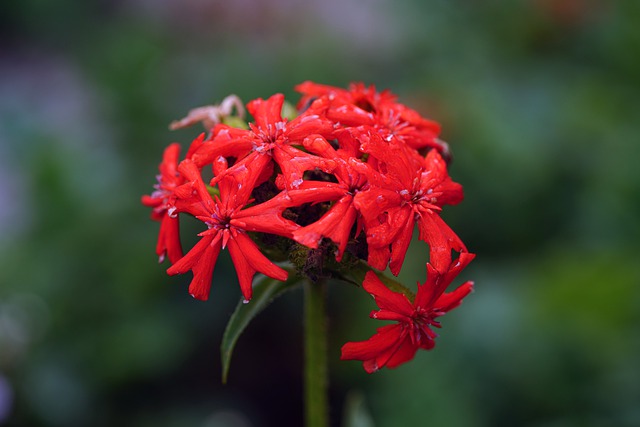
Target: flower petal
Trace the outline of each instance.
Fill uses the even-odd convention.
[[[283,121],[281,114],[282,112],[282,107],[284,103],[284,95],[279,93],[273,95],[266,100],[260,98],[250,101],[247,105],[247,109],[254,118],[257,126],[266,131],[268,128],[276,123]]]
[[[453,250],[460,252],[468,252],[464,244],[454,231],[453,231],[436,212],[422,214],[418,221],[419,239],[427,242],[430,247],[430,262],[438,271],[448,271],[452,259],[451,252]]]
[[[287,272],[274,264],[262,254],[255,243],[244,232],[238,232],[229,240],[228,247],[239,281],[240,287],[244,297],[247,301],[251,299],[252,295],[252,283],[254,275],[259,272],[275,279],[284,281],[289,276]]]
[[[400,271],[413,235],[414,224],[413,218],[409,218],[402,223],[396,225],[399,229],[397,236],[392,243],[391,248],[390,270],[396,277]]]
[[[414,311],[413,306],[406,296],[400,293],[394,292],[387,288],[374,272],[370,271],[366,274],[363,284],[363,288],[373,296],[379,308],[396,312],[410,317]]]
[[[323,237],[329,238],[338,245],[338,252],[336,258],[340,262],[349,239],[352,228],[356,221],[357,211],[353,205],[353,196],[345,196],[337,201],[318,221],[297,230],[293,234],[293,238],[299,243],[312,248],[317,248],[320,241]]]
[[[183,255],[179,233],[179,219],[170,217],[169,215],[164,215],[161,222],[160,230],[156,248],[156,253],[159,257],[163,258],[165,254],[168,256],[169,260],[172,264],[176,263]]]
[[[368,257],[367,261],[370,266],[376,269],[381,270],[385,270],[389,262],[390,256],[390,250],[388,246],[379,248],[371,247],[371,245],[368,249]]]
[[[283,176],[286,184],[287,189],[297,189],[303,181],[304,172],[309,170],[318,169],[328,173],[332,172],[335,167],[335,161],[310,154],[288,145],[279,145],[273,148],[273,157],[277,164],[281,167]]]
[[[473,291],[473,282],[468,281],[451,292],[445,293],[440,296],[434,304],[434,309],[437,309],[438,311],[447,312],[459,306],[464,298]]]
[[[412,342],[408,335],[407,335],[398,348],[394,353],[388,360],[385,365],[386,367],[391,369],[396,367],[413,359],[419,347]]]
[[[376,333],[367,340],[358,342],[349,342],[343,345],[341,352],[341,360],[362,360],[373,359],[382,353],[397,345],[402,337],[402,326],[398,324],[388,325],[378,328]]]
[[[291,204],[287,204],[292,200],[288,197],[286,192],[282,192],[263,203],[252,206],[234,213],[230,222],[232,226],[247,231],[253,231],[274,234],[286,237],[291,237],[293,232],[301,227],[292,221],[284,218],[281,213]]]
[[[221,240],[219,236],[204,236],[200,240],[188,253],[177,262],[167,269],[167,274],[172,275],[181,274],[191,270],[194,276],[189,288],[190,294],[195,298],[202,300],[207,300],[209,294],[214,267],[221,249]]]
[[[417,294],[414,303],[414,307],[435,307],[436,303],[448,287],[462,270],[474,259],[475,255],[467,252],[462,252],[454,264],[450,265],[448,270],[444,271],[440,271],[434,266],[431,263],[427,264],[427,280],[423,285],[419,285]]]

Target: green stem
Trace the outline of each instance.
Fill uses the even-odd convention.
[[[304,313],[305,321],[304,325],[305,345],[305,415],[306,427],[328,427],[327,380],[327,356],[326,345],[327,329],[325,309],[326,299],[326,283],[322,281],[316,282],[306,281],[304,287]]]

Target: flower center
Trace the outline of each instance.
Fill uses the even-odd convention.
[[[431,328],[433,327],[440,328],[441,326],[440,322],[436,321],[435,318],[444,314],[445,313],[433,309],[427,310],[417,307],[412,317],[410,334],[412,342],[416,345],[420,345],[423,340],[433,340],[438,336]]]
[[[230,218],[226,217],[220,217],[215,214],[211,214],[212,221],[207,223],[207,226],[211,229],[215,229],[220,231],[224,230],[228,230],[230,227]]]
[[[270,148],[269,146],[274,143],[283,136],[286,123],[285,121],[281,121],[273,124],[269,123],[266,128],[262,127],[256,127],[252,126],[254,132],[262,141],[266,147],[262,150]]]

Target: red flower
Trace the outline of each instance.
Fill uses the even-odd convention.
[[[357,148],[350,134],[343,132],[338,137],[341,147],[336,151],[323,137],[307,138],[304,142],[304,147],[311,152],[328,159],[333,159],[336,165],[333,174],[337,182],[304,181],[300,188],[320,194],[330,194],[328,189],[334,189],[331,200],[335,202],[322,217],[313,223],[294,232],[293,236],[296,241],[311,248],[316,248],[323,237],[329,238],[339,247],[335,259],[340,262],[350,237],[354,225],[360,217],[354,203],[354,195],[368,186],[366,176],[358,172],[349,164],[349,160],[359,155]],[[317,197],[314,202],[325,201]]]
[[[267,156],[274,159],[281,169],[287,188],[296,188],[302,181],[304,171],[316,168],[327,171],[331,170],[334,165],[332,160],[319,158],[294,147],[294,145],[301,145],[304,139],[313,134],[328,136],[333,133],[333,124],[317,115],[309,113],[300,115],[290,122],[281,115],[284,98],[283,94],[276,94],[266,100],[257,99],[248,103],[247,108],[254,118],[256,123],[249,123],[249,130],[233,128],[225,125],[217,125],[214,129],[214,137],[194,153],[193,161],[200,167],[211,163],[220,156],[243,158],[250,155],[252,162],[260,157]]]
[[[369,177],[369,189],[356,194],[354,203],[364,217],[369,249],[369,264],[378,269],[385,269],[388,263],[393,274],[398,276],[413,234],[414,224],[418,225],[420,239],[427,242],[430,247],[430,263],[440,270],[446,270],[451,262],[451,250],[466,252],[466,247],[459,238],[439,216],[443,204],[458,204],[463,198],[462,187],[451,180],[447,172],[446,163],[436,150],[430,150],[426,157],[421,157],[417,152],[402,144],[385,142],[379,135],[373,133],[368,135],[361,135],[362,150],[370,154],[368,163],[352,162],[353,166]]]
[[[214,267],[221,249],[228,248],[237,273],[242,293],[247,301],[252,297],[252,277],[258,272],[279,280],[286,280],[288,275],[286,271],[274,264],[261,253],[256,243],[247,234],[248,230],[274,234],[290,237],[299,226],[292,222],[283,218],[282,213],[287,206],[284,193],[266,202],[246,208],[250,201],[250,195],[260,176],[262,165],[240,162],[234,166],[234,173],[225,173],[227,169],[226,160],[220,156],[213,166],[216,177],[211,181],[218,186],[220,196],[213,199],[209,193],[202,179],[200,171],[193,161],[187,159],[180,163],[178,169],[188,182],[175,190],[176,197],[175,206],[181,212],[190,213],[207,225],[208,229],[200,234],[201,239],[185,256],[167,270],[170,275],[180,274],[191,270],[194,276],[189,288],[189,293],[197,299],[206,300],[209,294]]]
[[[347,126],[373,125],[375,121],[375,116],[378,112],[395,106],[396,96],[389,91],[377,92],[375,86],[371,85],[367,87],[361,83],[353,83],[346,89],[305,81],[294,88],[303,95],[297,106],[302,107],[317,98],[326,97],[330,103],[321,105],[329,107],[327,111],[327,117],[335,122],[339,122]]]
[[[169,214],[170,200],[173,196],[173,192],[176,187],[182,184],[184,180],[177,170],[180,148],[180,144],[174,143],[165,149],[162,162],[159,167],[160,174],[156,177],[158,182],[154,187],[156,190],[150,195],[144,195],[141,200],[144,205],[153,208],[151,218],[161,222],[160,229],[156,246],[156,253],[159,257],[159,262],[163,262],[167,255],[171,263],[177,262],[182,256],[182,252],[179,234],[179,221],[177,215],[173,216]]]
[[[404,294],[389,290],[373,272],[368,272],[363,283],[364,289],[372,295],[380,309],[371,312],[370,317],[380,320],[392,320],[398,323],[378,328],[376,333],[366,341],[346,343],[342,348],[341,360],[362,360],[365,371],[372,373],[383,367],[394,368],[412,359],[419,348],[429,350],[434,347],[437,334],[430,328],[442,326],[436,318],[457,307],[465,296],[472,292],[473,283],[468,281],[450,293],[443,292],[457,275],[476,255],[464,252],[451,269],[442,273],[427,263],[427,282],[419,286],[415,299],[412,303]]]
[[[350,85],[348,90],[331,86],[318,84],[308,81],[296,86],[296,90],[304,95],[298,104],[300,108],[316,98],[325,99],[325,102],[312,105],[309,109],[317,112],[321,110],[328,119],[349,127],[368,126],[372,127],[387,141],[396,138],[414,149],[427,148],[435,148],[444,156],[448,158],[449,152],[447,144],[437,138],[440,133],[440,125],[433,121],[423,118],[420,114],[401,103],[396,102],[396,96],[387,90],[377,92],[375,86],[371,85],[367,87],[361,83],[354,83]]]
[[[176,209],[173,203],[175,197],[174,190],[186,181],[178,171],[178,166],[180,147],[179,143],[173,143],[166,148],[163,154],[163,159],[159,167],[160,174],[156,177],[158,182],[154,187],[156,191],[149,195],[142,196],[141,201],[144,205],[153,208],[151,218],[161,222],[160,230],[155,251],[162,263],[167,255],[171,263],[177,262],[183,255],[179,235],[179,221]],[[186,155],[188,159],[203,143],[205,135],[201,134],[191,144]]]

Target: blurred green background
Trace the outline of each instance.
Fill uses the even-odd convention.
[[[445,209],[446,219],[478,257],[458,280],[475,279],[477,291],[445,318],[435,351],[419,353],[413,363],[367,376],[358,362],[339,362],[340,347],[345,341],[366,339],[381,324],[366,317],[374,305],[360,289],[339,285],[331,287],[330,341],[332,420],[339,426],[346,397],[362,395],[376,426],[640,426],[640,417],[640,166],[640,1],[575,0],[398,0],[257,1],[151,0],[52,1],[26,0],[0,3],[0,426],[178,426],[229,427],[302,425],[301,293],[290,293],[270,306],[239,340],[227,385],[220,385],[219,347],[223,328],[240,295],[233,269],[226,254],[216,269],[211,299],[203,304],[186,293],[190,275],[167,277],[153,252],[158,228],[138,199],[151,191],[163,147],[176,140],[186,145],[202,128],[169,132],[166,125],[193,107],[216,102],[232,92],[247,100],[282,92],[295,102],[294,85],[308,79],[344,87],[353,80],[391,89],[402,101],[439,122],[455,156],[449,173],[466,188],[463,204]],[[414,246],[401,277],[408,285],[424,280],[424,246]]]

